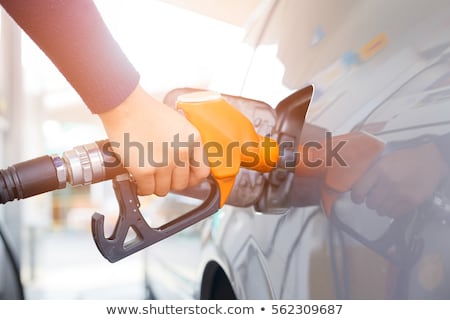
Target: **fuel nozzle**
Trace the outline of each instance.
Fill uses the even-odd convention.
[[[203,92],[184,95],[178,98],[177,107],[198,130],[207,153],[207,159],[211,169],[211,175],[205,180],[209,185],[209,194],[200,206],[161,226],[153,228],[147,224],[139,209],[139,200],[137,194],[137,187],[110,147],[110,143],[106,140],[79,146],[63,153],[62,155],[45,156],[16,164],[0,172],[0,203],[29,197],[50,191],[64,188],[68,184],[73,186],[86,185],[111,179],[119,206],[119,218],[111,235],[105,235],[104,226],[104,216],[99,213],[94,213],[91,224],[94,241],[102,255],[111,262],[117,261],[178,232],[217,212],[226,202],[235,184],[240,168],[249,169],[268,177],[265,190],[260,192],[260,199],[255,205],[261,212],[276,213],[283,213],[288,205],[288,193],[296,166],[286,167],[285,162],[297,149],[298,140],[312,93],[312,87],[310,86],[286,98],[277,108],[277,123],[273,135],[276,139],[258,134],[251,120],[217,93]],[[294,142],[280,154],[280,144],[290,140]],[[128,240],[127,235],[130,228],[137,234],[134,239]],[[207,144],[217,152],[208,152]]]

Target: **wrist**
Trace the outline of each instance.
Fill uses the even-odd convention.
[[[151,96],[150,96],[139,84],[124,101],[116,107],[108,111],[98,114],[107,132],[109,128],[116,128],[126,126],[133,126],[133,122],[140,119],[153,112],[158,113],[163,105]]]
[[[133,111],[133,107],[137,104],[134,103],[142,93],[142,89],[139,84],[124,101],[114,108],[110,110],[100,113],[98,115],[103,123],[104,124],[110,124],[122,119],[127,119]]]

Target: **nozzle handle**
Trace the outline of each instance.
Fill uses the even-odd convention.
[[[210,176],[206,181],[209,183],[210,189],[208,197],[200,206],[169,222],[157,228],[153,228],[148,225],[141,213],[139,209],[140,206],[136,191],[136,185],[127,174],[117,176],[113,180],[113,184],[116,197],[118,201],[120,210],[118,219],[113,232],[109,237],[106,237],[104,231],[104,216],[98,213],[93,214],[91,223],[94,240],[98,249],[105,258],[112,263],[120,260],[176,233],[202,220],[218,211],[220,204],[220,195],[219,188],[214,178]],[[134,239],[127,241],[126,238],[130,228],[134,231],[136,235]]]

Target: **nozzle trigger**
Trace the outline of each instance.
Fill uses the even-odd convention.
[[[119,216],[113,232],[109,237],[105,237],[104,226],[104,215],[97,213],[93,214],[91,224],[93,237],[97,247],[103,256],[112,263],[122,259],[174,234],[188,227],[213,214],[219,210],[220,202],[220,191],[217,183],[211,175],[206,181],[210,184],[210,191],[208,196],[202,205],[167,223],[157,228],[153,228],[148,225],[141,213],[139,209],[140,206],[135,183],[130,178],[128,174],[123,174],[113,178],[113,183],[115,194],[119,204]],[[131,228],[137,236],[132,240],[126,241],[127,234]]]

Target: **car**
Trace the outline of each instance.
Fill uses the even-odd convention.
[[[20,269],[19,264],[14,252],[10,238],[6,231],[2,228],[0,228],[0,261],[2,261],[2,271],[0,274],[0,300],[24,299],[24,291],[20,277]]]
[[[164,299],[450,299],[450,256],[448,252],[450,216],[449,150],[450,114],[450,42],[446,34],[450,22],[450,4],[446,1],[362,1],[347,0],[338,2],[279,0],[270,2],[254,21],[242,46],[253,48],[251,56],[236,54],[216,75],[209,89],[220,92],[257,124],[254,113],[244,110],[255,110],[254,103],[259,103],[267,124],[260,134],[272,133],[281,114],[270,111],[288,96],[313,84],[314,90],[301,137],[294,137],[302,141],[322,141],[328,131],[334,138],[346,137],[342,159],[352,159],[334,189],[328,184],[331,174],[313,178],[296,174],[294,182],[287,191],[290,201],[287,209],[273,210],[260,198],[241,206],[237,198],[246,191],[244,185],[236,183],[229,203],[211,217],[150,247],[146,252],[146,285],[149,298]],[[188,211],[202,201],[185,195],[171,194],[146,212],[153,221]],[[381,150],[366,161],[367,144],[352,144],[352,139],[360,134],[370,137]],[[261,198],[270,186],[270,174],[258,176],[264,190],[257,192]],[[167,94],[166,101],[173,102],[180,93],[193,90],[180,88]],[[326,187],[330,189],[335,200],[327,206],[324,197]],[[359,171],[350,184],[342,188],[343,181]]]

